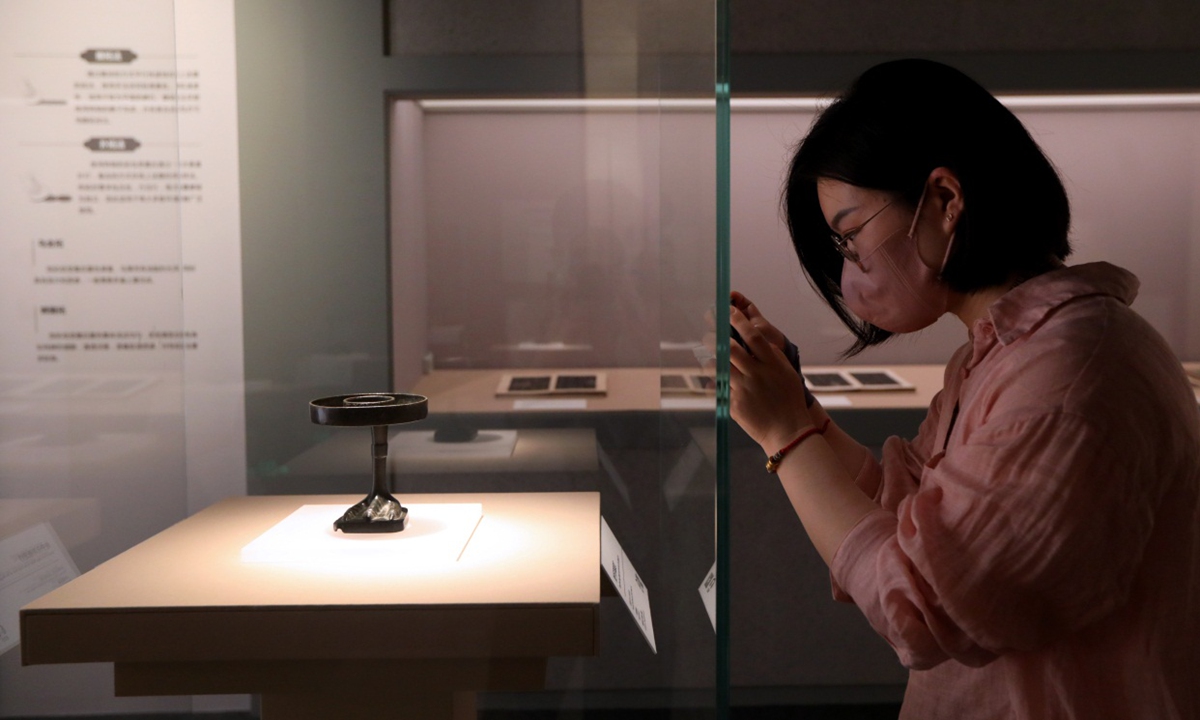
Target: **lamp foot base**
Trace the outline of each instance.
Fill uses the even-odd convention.
[[[385,493],[373,494],[347,510],[342,517],[334,522],[334,530],[346,533],[386,533],[401,532],[406,528],[408,512],[395,498]]]

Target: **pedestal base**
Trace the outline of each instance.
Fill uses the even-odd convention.
[[[477,716],[475,692],[463,691],[437,694],[421,693],[397,694],[386,687],[346,696],[309,693],[285,694],[262,694],[261,699],[261,720],[327,720],[334,718],[341,720],[409,720],[474,720]]]
[[[464,720],[476,718],[475,694],[479,691],[533,691],[545,687],[546,658],[504,658],[468,660],[289,661],[118,663],[113,666],[116,696],[249,693],[262,695],[262,720]]]

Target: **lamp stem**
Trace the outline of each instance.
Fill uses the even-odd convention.
[[[375,495],[390,495],[387,479],[388,435],[388,425],[377,425],[372,427],[372,454],[374,462],[373,483],[373,490]]]

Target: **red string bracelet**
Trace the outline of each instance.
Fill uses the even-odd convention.
[[[826,418],[824,422],[820,427],[814,426],[808,428],[799,434],[799,436],[777,452],[769,457],[766,464],[766,469],[768,473],[776,473],[780,465],[787,454],[809,437],[819,434],[823,435],[829,426],[830,418]]]

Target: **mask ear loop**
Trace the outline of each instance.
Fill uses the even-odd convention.
[[[912,222],[908,231],[907,236],[909,240],[914,240],[915,232],[926,193],[927,186],[924,186],[918,201]]]
[[[953,247],[956,236],[956,232],[952,231],[948,241],[946,250],[941,263],[941,268],[938,273],[939,280],[944,272]]]
[[[926,192],[927,186],[922,191],[915,211],[913,220],[908,231],[908,237],[911,241],[915,241],[915,232]],[[938,271],[939,281],[945,268],[952,250],[957,233],[952,231]]]

